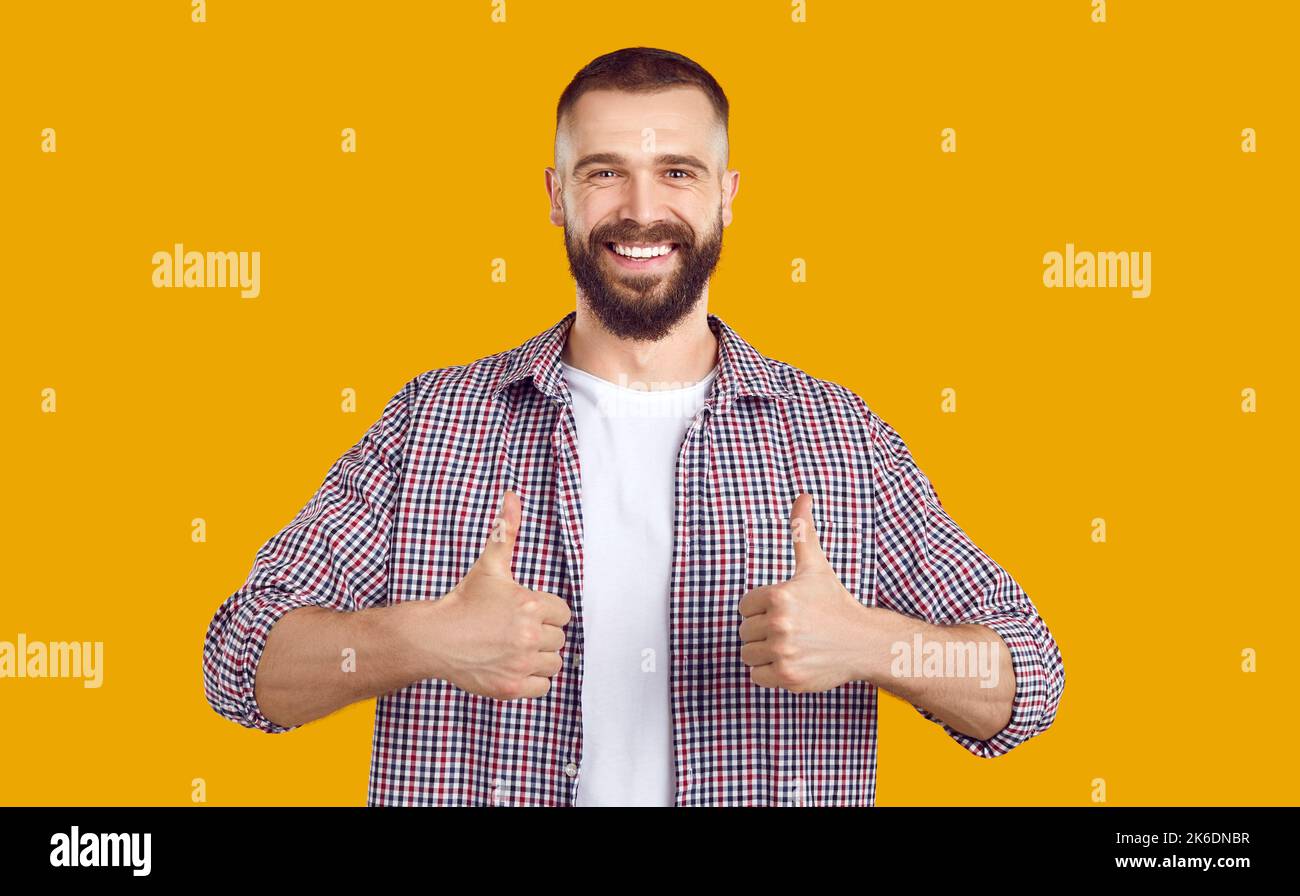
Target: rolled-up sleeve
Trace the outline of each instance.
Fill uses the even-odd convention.
[[[1015,676],[1015,692],[1010,720],[1003,729],[984,741],[958,731],[924,708],[913,705],[924,717],[941,725],[951,737],[975,755],[986,758],[1002,755],[1026,740],[1046,730],[1054,722],[1064,686],[1064,670],[1059,647],[1030,598],[1012,576],[977,547],[945,511],[931,482],[917,466],[899,433],[868,410],[873,490],[873,536],[875,551],[875,604],[938,625],[980,624],[998,633],[1010,655]]]
[[[419,377],[409,381],[386,405],[381,416],[354,445],[331,466],[320,488],[289,524],[260,547],[245,583],[221,604],[207,628],[203,652],[203,676],[207,701],[218,714],[247,727],[270,733],[283,733],[300,726],[280,726],[264,717],[254,698],[255,674],[271,628],[282,616],[299,607],[317,606],[346,612],[383,604],[387,596],[387,572],[391,532],[401,480],[408,432],[419,385]]]

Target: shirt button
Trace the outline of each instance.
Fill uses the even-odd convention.
[[[576,777],[578,771],[578,767],[574,762],[570,762],[565,765],[564,770],[565,774],[569,777]]]

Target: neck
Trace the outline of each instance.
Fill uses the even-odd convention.
[[[656,383],[696,383],[708,374],[718,362],[718,342],[707,322],[707,291],[694,308],[662,339],[651,342],[624,339],[607,331],[579,295],[575,319],[560,357],[565,363],[610,382],[631,381],[649,384],[652,389]]]

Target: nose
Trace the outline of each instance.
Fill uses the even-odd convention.
[[[624,192],[622,205],[619,212],[622,219],[635,222],[644,231],[665,220],[662,204],[657,194],[652,172],[637,172],[630,175]]]

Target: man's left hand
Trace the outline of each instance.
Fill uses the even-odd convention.
[[[791,516],[791,536],[794,542],[795,572],[788,580],[752,589],[740,600],[739,611],[744,620],[740,627],[742,661],[751,668],[751,679],[755,685],[799,692],[828,691],[859,677],[866,649],[864,634],[871,610],[861,603],[842,585],[821,547],[811,516],[812,497],[801,493],[794,503]]]

